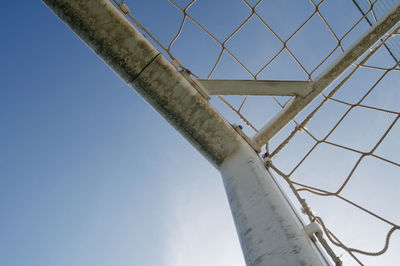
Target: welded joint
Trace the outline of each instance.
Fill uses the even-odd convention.
[[[206,88],[195,78],[194,79],[191,77],[191,73],[189,70],[182,66],[182,65],[181,61],[177,58],[173,58],[171,61],[171,63],[196,90],[208,101],[210,100],[210,97],[208,92]]]
[[[314,84],[315,82],[313,81],[309,81],[309,82],[305,88],[304,93],[303,95],[297,95],[296,97],[306,98],[307,97],[314,92]]]
[[[298,94],[294,95],[294,99],[297,98],[305,98],[309,96],[309,95],[313,93],[314,89],[314,81],[310,79],[304,87],[302,87],[301,93],[296,93]]]
[[[321,226],[316,222],[314,221],[304,227],[304,229],[306,233],[310,238],[312,241],[316,242],[317,240],[315,236],[315,234],[320,233],[318,234],[323,235],[323,232]]]
[[[261,148],[257,145],[242,131],[243,127],[240,125],[235,124],[231,124],[231,125],[235,130],[250,146],[258,155],[261,151]]]
[[[210,100],[209,92],[207,90],[198,80],[197,78],[192,79],[190,70],[189,70],[182,66],[182,65],[181,61],[177,58],[173,58],[171,61],[171,63],[181,74],[192,86],[200,95],[208,101]]]
[[[208,101],[210,100],[210,97],[208,92],[200,82],[195,78],[194,79],[190,76],[191,72],[185,68],[183,68],[180,70],[179,71],[182,75],[192,86],[200,95]]]

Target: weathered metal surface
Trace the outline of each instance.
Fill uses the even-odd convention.
[[[309,81],[285,81],[263,80],[199,80],[200,82],[207,90],[211,95],[254,95],[285,96],[304,96],[308,94],[311,90]]]
[[[330,265],[327,261],[319,254],[307,236],[303,227],[293,216],[292,211],[269,174],[264,167],[262,162],[255,152],[247,145],[242,145],[235,153],[224,161],[220,169],[226,191],[246,262],[250,266],[281,265],[295,266],[302,265]]]
[[[230,124],[223,119],[212,107],[204,97],[196,90],[189,83],[161,54],[136,78],[132,84],[143,97],[180,132],[200,151],[218,165],[235,150],[238,145],[240,138]]]
[[[253,148],[253,149],[258,155],[261,151],[261,150],[243,131],[243,127],[241,125],[233,124],[232,126],[239,135],[246,141],[248,145]]]
[[[282,110],[270,121],[254,136],[253,140],[257,145],[261,146],[265,144],[302,110],[326,88],[332,83],[354,63],[371,47],[378,41],[393,27],[400,21],[400,3],[398,3],[388,14],[372,27],[347,50],[322,73],[312,82],[311,91],[305,98],[297,97]]]
[[[116,11],[115,7],[108,1],[79,1],[49,0],[42,0],[47,5],[97,54],[122,78],[127,82],[133,81],[142,70],[147,65],[159,54],[159,51],[149,44],[142,34],[134,28],[121,12]]]
[[[263,168],[259,157],[223,117],[219,115],[207,101],[176,68],[143,37],[108,0],[43,0],[59,16],[113,69],[140,94],[221,171],[248,265],[321,265],[317,252],[310,247],[309,241],[303,230],[296,222],[296,215],[284,204],[287,204]]]
[[[219,165],[223,159],[234,151],[240,138],[230,124],[225,121],[198,91],[194,89],[187,79],[147,41],[141,33],[135,29],[129,21],[107,0],[43,0],[64,22],[101,57],[114,71],[130,84],[183,135],[215,165]]]

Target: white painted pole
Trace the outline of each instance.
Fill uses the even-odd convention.
[[[325,258],[321,256],[315,245],[307,236],[304,229],[270,175],[266,170],[259,156],[247,145],[243,144],[238,148],[236,152],[224,160],[220,167],[222,177],[245,259],[247,266],[292,266],[330,265]]]

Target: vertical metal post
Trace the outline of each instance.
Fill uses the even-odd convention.
[[[221,173],[235,223],[246,262],[248,266],[280,265],[284,266],[299,265],[330,265],[321,255],[308,237],[300,223],[270,175],[266,170],[259,156],[247,145],[242,144],[234,154],[224,160],[220,167]]]

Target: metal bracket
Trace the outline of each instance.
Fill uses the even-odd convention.
[[[208,101],[210,100],[210,98],[208,90],[200,83],[198,79],[194,78],[194,79],[190,76],[191,74],[190,70],[187,70],[189,69],[183,67],[182,64],[178,58],[173,58],[171,62],[171,63],[181,74],[200,94],[200,95]]]
[[[304,229],[306,233],[311,239],[311,240],[315,242],[316,240],[314,234],[319,233],[320,233],[322,236],[323,232],[320,225],[316,222],[314,221],[304,227]]]
[[[243,127],[240,125],[235,124],[231,124],[231,125],[240,136],[255,150],[258,155],[261,151],[261,150],[246,134],[242,131]]]
[[[204,98],[208,101],[210,100],[210,97],[208,92],[198,80],[196,79],[191,78],[190,74],[192,73],[188,70],[184,68],[183,69],[179,71],[182,75]]]
[[[128,6],[124,3],[119,6],[120,8],[120,9],[125,16],[127,14],[130,13],[130,10]]]

